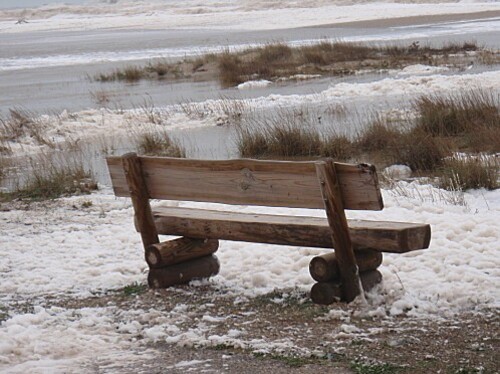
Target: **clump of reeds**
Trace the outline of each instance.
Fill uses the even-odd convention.
[[[137,147],[139,152],[141,155],[186,158],[186,152],[183,146],[169,136],[166,131],[158,130],[150,130],[145,132],[144,132],[137,135]]]
[[[91,191],[97,189],[97,185],[90,170],[85,168],[81,159],[77,157],[65,157],[53,155],[43,154],[33,158],[30,158],[25,179],[20,183],[16,187],[12,192],[2,194],[0,199],[5,200],[21,199],[38,200],[53,199],[58,197],[92,192]]]
[[[500,160],[494,156],[488,156],[482,155],[476,156],[468,155],[470,156],[452,157],[448,158],[444,161],[441,182],[442,187],[449,190],[465,190],[470,189],[485,188],[489,190],[500,188]]]
[[[131,65],[116,69],[109,73],[100,73],[93,77],[93,80],[101,82],[124,81],[128,83],[134,83],[144,79],[155,79],[178,78],[183,76],[179,63],[170,63],[163,60],[149,61],[147,64],[142,66],[136,65]]]
[[[423,96],[417,99],[414,105],[418,115],[416,127],[421,130],[433,136],[456,136],[473,133],[482,128],[494,128],[500,131],[500,114],[498,102],[498,98],[491,93],[484,90],[469,90],[445,96],[431,95]]]
[[[0,118],[0,142],[3,143],[7,141],[16,141],[24,137],[29,137],[35,139],[39,144],[53,147],[54,145],[50,140],[45,137],[43,131],[45,127],[36,114],[25,109],[17,108],[9,109],[9,116],[4,118]]]

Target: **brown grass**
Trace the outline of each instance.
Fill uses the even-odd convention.
[[[478,46],[474,43],[448,44],[440,48],[435,48],[413,44],[409,46],[375,46],[352,43],[330,42],[326,41],[318,44],[296,47],[292,47],[279,43],[232,53],[226,52],[219,57],[219,81],[223,87],[230,87],[251,79],[273,79],[301,74],[341,75],[352,74],[356,71],[362,69],[400,68],[415,63],[423,63],[437,65],[446,63],[450,64],[450,54],[456,54],[479,50]]]
[[[9,109],[9,117],[4,118],[0,118],[0,144],[10,141],[16,141],[23,137],[30,137],[36,140],[39,145],[46,145],[53,148],[54,144],[49,139],[44,136],[44,123],[38,119],[38,116],[34,113],[22,108],[15,108],[13,109]],[[1,149],[6,150],[6,146],[2,145]]]
[[[441,186],[446,189],[451,190],[465,190],[470,189],[485,188],[489,190],[500,188],[500,161],[497,157],[491,156],[468,156],[457,158],[458,157],[449,158],[444,161]]]
[[[411,64],[419,63],[463,67],[463,56],[469,51],[477,51],[479,55],[466,57],[494,63],[500,59],[497,52],[478,47],[475,42],[457,43],[446,44],[439,48],[424,46],[415,43],[405,46],[381,46],[339,42],[325,42],[297,47],[291,47],[283,43],[274,43],[255,48],[250,48],[243,51],[231,52],[227,50],[219,54],[208,54],[174,63],[163,60],[155,60],[143,66],[129,66],[106,73],[99,74],[92,79],[100,82],[117,81],[136,82],[142,79],[164,80],[184,78],[203,79],[217,79],[223,87],[231,87],[252,79],[260,79],[277,80],[299,74],[317,74],[325,76],[353,74],[357,71],[365,69],[371,70],[376,69],[401,68]]]
[[[12,192],[0,194],[0,201],[9,201],[15,199],[43,200],[78,194],[87,193],[98,188],[91,172],[84,168],[82,159],[77,157],[72,158],[42,154],[34,158],[30,158],[29,163],[28,173],[25,180],[16,187]]]
[[[433,136],[455,136],[474,133],[478,128],[494,128],[500,131],[500,122],[499,99],[489,92],[484,90],[472,90],[446,96],[431,95],[423,96],[416,100],[414,106],[419,115],[417,123],[417,127],[423,131]]]
[[[140,154],[151,156],[160,156],[169,157],[186,158],[186,151],[179,143],[174,140],[164,131],[149,131],[139,134],[137,137],[137,147]]]

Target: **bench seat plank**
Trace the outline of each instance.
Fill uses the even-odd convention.
[[[184,236],[188,237],[242,241],[298,246],[332,248],[330,227],[326,218],[229,212],[201,209],[170,207],[159,207],[153,210],[154,221],[159,234]],[[348,220],[349,230],[354,248],[370,248],[384,252],[403,253],[429,247],[431,233],[429,224],[359,220]]]

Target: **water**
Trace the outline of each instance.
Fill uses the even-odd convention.
[[[34,7],[38,7],[43,5],[62,4],[84,4],[88,2],[87,0],[62,0],[58,1],[44,0],[0,0],[0,9],[28,8]]]

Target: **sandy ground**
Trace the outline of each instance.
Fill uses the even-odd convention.
[[[364,28],[376,28],[399,27],[432,24],[450,22],[466,21],[491,18],[500,17],[500,10],[496,11],[486,11],[471,13],[445,14],[418,16],[393,18],[373,20],[339,23],[313,26],[316,27],[341,27]]]

